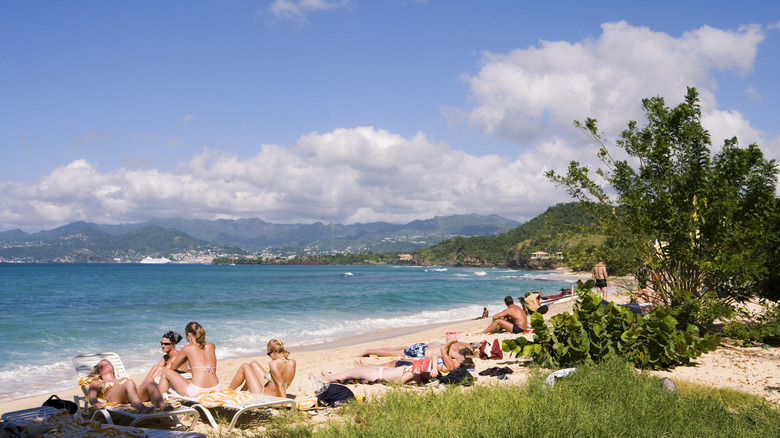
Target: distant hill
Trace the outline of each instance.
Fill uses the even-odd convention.
[[[0,242],[0,258],[9,261],[42,262],[112,262],[118,259],[125,262],[136,261],[148,256],[156,257],[165,256],[173,253],[194,252],[213,252],[226,250],[176,230],[163,228],[156,226],[148,226],[120,235],[113,235],[97,229],[94,225],[83,222],[77,222],[54,230],[26,235],[24,240],[5,240],[13,238],[17,239],[21,235],[16,231],[3,233]]]
[[[222,220],[156,219],[138,224],[105,225],[83,222],[76,222],[54,229],[30,234],[17,230],[0,232],[0,258],[12,261],[108,261],[115,259],[135,261],[147,256],[157,257],[187,251],[212,251],[222,254],[238,254],[283,249],[286,254],[309,255],[340,253],[388,252],[405,252],[437,243],[458,236],[496,235],[516,227],[519,223],[496,215],[484,216],[472,214],[447,216],[415,221],[405,224],[375,223],[346,225],[336,224],[272,224],[259,219]]]
[[[564,263],[561,259],[540,260],[531,259],[531,252],[542,251],[553,254],[561,251],[566,258],[568,252],[578,252],[603,242],[605,237],[591,234],[585,230],[593,225],[594,219],[589,212],[575,203],[567,203],[553,206],[537,217],[507,232],[494,236],[478,236],[469,238],[459,237],[417,250],[413,254],[415,263],[429,265],[474,266],[497,266],[517,269],[540,268],[553,268]]]

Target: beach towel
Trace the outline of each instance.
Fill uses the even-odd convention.
[[[503,359],[503,352],[501,346],[501,342],[497,339],[496,338],[492,344],[491,349],[490,359],[493,360],[498,360]]]
[[[506,367],[491,367],[479,372],[479,375],[488,376],[502,376],[508,374],[512,374],[513,370],[511,368],[504,366]]]
[[[241,391],[233,389],[225,389],[218,391],[214,391],[203,393],[198,395],[198,400],[200,404],[207,408],[213,408],[228,404],[239,404],[258,397],[258,394],[253,394],[248,391]]]

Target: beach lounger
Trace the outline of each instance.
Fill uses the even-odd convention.
[[[159,438],[207,438],[204,434],[193,432],[186,432],[112,425],[105,425],[95,422],[78,421],[79,419],[53,407],[40,407],[4,413],[2,415],[3,429],[20,436],[37,436],[38,434],[28,432],[28,426],[45,423],[58,426],[58,433],[48,433],[44,436],[55,438],[60,437],[88,437],[117,436]]]
[[[196,397],[182,396],[171,389],[168,394],[184,403],[192,403],[192,408],[200,409],[213,428],[219,431],[219,426],[208,409],[222,408],[234,412],[227,428],[220,433],[228,435],[237,422],[240,416],[246,412],[256,410],[262,410],[272,407],[282,407],[286,406],[290,408],[290,414],[296,410],[298,405],[294,399],[249,393],[248,391],[226,390],[209,392]]]
[[[130,427],[144,421],[163,418],[171,418],[177,425],[182,425],[181,418],[189,423],[185,428],[190,431],[198,421],[200,414],[193,407],[179,406],[169,411],[158,411],[142,414],[129,405],[117,405],[105,406],[101,409],[96,410],[90,419],[95,420],[101,417],[107,424],[113,424],[111,414],[131,419]],[[118,355],[114,353],[85,354],[73,357],[73,363],[79,378],[79,383],[84,393],[84,397],[75,396],[74,400],[79,407],[79,411],[83,416],[89,406],[89,385],[91,381],[94,365],[104,359],[109,360],[113,366],[118,378],[129,377]]]

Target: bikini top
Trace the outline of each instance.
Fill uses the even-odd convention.
[[[215,367],[211,367],[211,366],[206,365],[204,366],[190,366],[188,370],[189,371],[195,368],[203,368],[205,372],[213,374],[215,374],[216,366]]]
[[[100,394],[105,395],[106,391],[118,384],[121,384],[128,380],[126,379],[128,378],[124,378],[119,380],[119,382],[114,382],[106,381],[101,379],[98,388]]]

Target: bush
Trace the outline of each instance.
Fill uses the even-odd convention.
[[[531,315],[531,324],[534,330],[534,339],[532,343],[523,337],[504,340],[501,347],[504,351],[531,357],[542,366],[553,368],[595,363],[617,357],[624,358],[640,368],[658,369],[688,363],[703,353],[714,350],[720,342],[720,338],[706,334],[700,338],[698,328],[690,323],[684,330],[678,330],[678,322],[666,308],[661,308],[646,316],[636,316],[627,308],[611,302],[605,306],[600,295],[591,291],[593,283],[590,279],[581,291],[581,299],[575,304],[573,314],[566,312],[550,317],[551,328],[547,326],[542,316],[538,314]]]
[[[780,343],[780,305],[776,304],[767,304],[761,313],[757,314],[753,314],[747,311],[742,311],[741,314],[745,319],[740,321],[730,321],[725,325],[723,330],[725,335],[733,339],[742,341],[746,344],[759,343]]]

